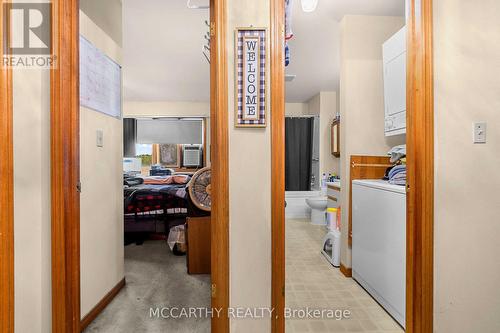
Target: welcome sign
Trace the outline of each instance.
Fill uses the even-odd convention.
[[[266,29],[244,28],[236,29],[236,82],[236,115],[235,122],[237,127],[266,127]]]

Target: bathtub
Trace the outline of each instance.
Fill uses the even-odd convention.
[[[311,210],[306,202],[306,198],[318,196],[321,194],[321,191],[285,191],[285,198],[287,205],[285,210],[285,214],[286,218],[305,218],[309,219],[311,214]]]

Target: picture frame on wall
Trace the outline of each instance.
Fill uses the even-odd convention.
[[[181,152],[179,144],[159,144],[159,154],[160,164],[165,167],[176,168],[180,168],[181,164]]]
[[[267,127],[266,71],[267,61],[267,30],[264,28],[244,27],[235,29],[235,127]]]
[[[333,120],[331,127],[331,151],[332,155],[336,157],[340,157],[340,118],[338,117]]]

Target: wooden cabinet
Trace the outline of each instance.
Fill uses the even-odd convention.
[[[385,113],[385,136],[391,136],[406,133],[406,54],[406,27],[404,27],[383,44],[383,65],[384,87]]]
[[[210,226],[211,220],[210,216],[204,217],[188,217],[186,221],[187,258],[186,256],[188,274],[211,274],[211,230]]]

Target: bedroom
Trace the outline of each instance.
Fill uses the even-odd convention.
[[[209,19],[209,9],[189,9],[184,1],[103,1],[81,0],[80,4],[81,180],[81,304],[82,326],[87,331],[107,332],[111,329],[140,328],[149,309],[161,309],[171,307],[210,308],[210,237],[210,196],[205,192],[210,183],[210,95],[208,27],[205,22]],[[198,319],[150,319],[156,328],[168,331],[175,328],[209,330],[210,319],[206,316]],[[102,297],[110,290],[118,295],[97,318],[95,309],[102,304]],[[121,88],[113,90],[112,77],[99,75],[116,72],[115,76],[119,81],[121,68]],[[107,94],[95,92],[94,84],[99,84]],[[96,277],[95,271],[107,272],[104,276]],[[121,318],[118,327],[112,318]],[[116,114],[110,114],[109,110],[116,110]]]

